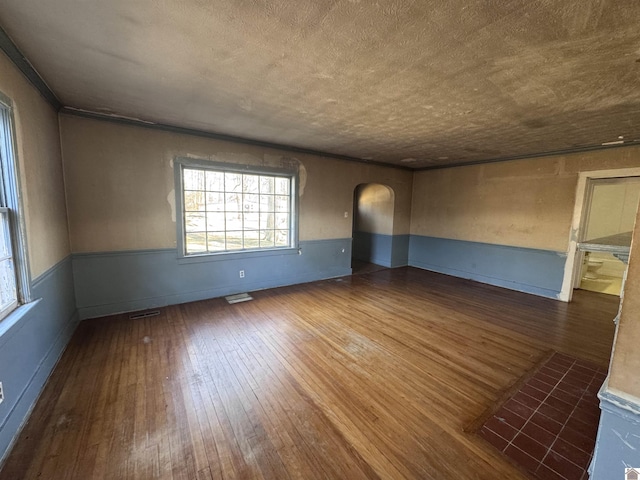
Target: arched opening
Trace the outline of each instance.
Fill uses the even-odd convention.
[[[371,183],[358,185],[354,190],[352,268],[356,270],[364,268],[371,264],[387,267],[391,267],[392,261],[392,250],[395,198],[394,192],[389,186]]]

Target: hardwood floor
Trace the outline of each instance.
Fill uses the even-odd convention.
[[[389,267],[384,267],[384,266],[367,262],[355,259],[352,259],[351,265],[352,269],[352,275],[371,273],[387,269]]]
[[[401,268],[345,278],[252,293],[254,301],[232,305],[217,299],[163,308],[159,316],[137,320],[122,315],[82,322],[48,383],[28,423],[0,473],[0,479],[151,479],[397,479],[515,479],[527,477],[479,437],[463,430],[553,349],[606,366],[610,353],[617,299],[607,295],[578,291],[571,305],[410,268]]]

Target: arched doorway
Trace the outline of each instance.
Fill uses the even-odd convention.
[[[375,183],[357,185],[354,191],[352,265],[373,264],[391,268],[392,260],[392,251],[395,197],[394,191],[389,186]]]

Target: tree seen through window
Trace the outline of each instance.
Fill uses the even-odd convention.
[[[183,193],[185,244],[185,255],[229,251],[290,247],[292,242],[291,233],[291,177],[242,173],[186,167],[183,170]]]

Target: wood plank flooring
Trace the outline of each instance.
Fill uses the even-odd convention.
[[[254,301],[232,305],[217,299],[163,308],[159,316],[134,321],[123,315],[82,322],[50,379],[28,423],[0,473],[0,479],[278,479],[515,479],[527,477],[481,438],[463,430],[553,349],[606,366],[610,353],[617,298],[578,290],[571,305],[410,268],[403,268],[253,293]]]

